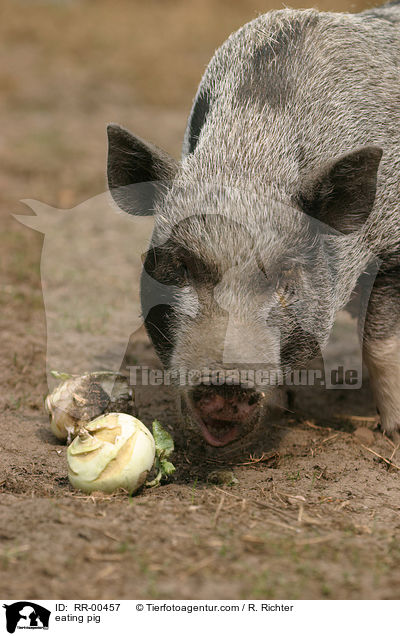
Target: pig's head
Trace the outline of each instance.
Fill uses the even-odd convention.
[[[325,164],[300,180],[295,192],[253,180],[251,184],[245,181],[217,179],[191,155],[179,166],[163,152],[116,126],[109,127],[109,149],[108,170],[110,191],[118,205],[131,214],[155,214],[155,225],[151,244],[145,258],[142,279],[142,307],[146,328],[163,363],[175,377],[186,422],[202,434],[211,446],[224,446],[251,433],[264,418],[265,412],[282,407],[282,396],[273,381],[317,356],[328,339],[336,311],[346,303],[367,260],[359,230],[367,218],[374,203],[377,171],[382,152],[379,148],[369,146],[355,150]]]

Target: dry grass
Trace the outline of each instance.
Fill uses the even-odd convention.
[[[40,85],[45,84],[48,77],[58,77],[61,83],[87,81],[88,94],[112,86],[114,82],[124,83],[130,96],[143,103],[177,107],[188,104],[198,81],[201,72],[214,50],[233,30],[265,11],[283,7],[284,3],[259,0],[148,0],[144,3],[137,0],[106,0],[65,2],[19,2],[15,0],[2,0],[1,40],[12,51],[29,52],[24,61],[25,74],[16,76],[13,68],[3,69],[0,79],[2,89],[14,92],[27,72],[42,73]],[[317,6],[322,10],[358,11],[374,3],[364,1],[324,0],[312,3],[298,0],[289,4],[295,8]],[[45,107],[51,106],[46,94],[37,96],[38,103]],[[81,107],[89,107],[93,95],[88,95],[88,102]],[[53,93],[53,102],[59,97]],[[112,97],[118,102],[118,94]]]

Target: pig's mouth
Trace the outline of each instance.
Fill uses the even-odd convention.
[[[241,432],[240,427],[234,422],[208,417],[210,418],[199,418],[198,421],[203,436],[207,443],[216,447],[221,446],[225,446],[239,437]]]
[[[192,419],[197,424],[204,439],[210,445],[216,447],[225,446],[246,435],[254,429],[260,417],[260,403],[263,397],[263,393],[243,391],[222,393],[207,389],[207,391],[195,390],[187,397],[186,403]]]

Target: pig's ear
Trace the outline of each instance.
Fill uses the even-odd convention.
[[[108,142],[108,159],[107,163],[108,183],[111,195],[118,206],[127,213],[138,215],[151,215],[155,199],[174,177],[177,169],[177,162],[161,149],[134,136],[127,130],[115,124],[111,124],[107,126]]]
[[[371,211],[374,203],[376,193],[378,168],[382,155],[381,147],[371,145],[359,148],[353,151],[346,153],[322,166],[306,179],[304,187],[297,200],[304,212],[337,231],[346,234],[356,231],[361,228]]]

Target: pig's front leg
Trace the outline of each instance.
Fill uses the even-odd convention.
[[[364,328],[363,347],[364,360],[368,368],[370,380],[381,422],[381,428],[393,438],[400,441],[400,267],[398,266],[377,276],[368,304]]]

